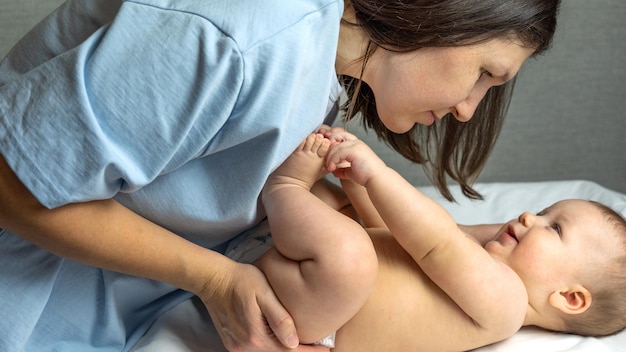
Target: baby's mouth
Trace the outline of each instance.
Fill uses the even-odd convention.
[[[519,240],[512,226],[508,226],[506,233],[517,242],[519,243]]]

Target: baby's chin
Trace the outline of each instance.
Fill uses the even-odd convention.
[[[495,239],[486,243],[483,247],[487,253],[488,253],[493,257],[497,259],[502,257],[502,255],[504,255],[506,251],[505,246],[496,239]]]

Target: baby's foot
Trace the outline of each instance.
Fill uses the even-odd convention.
[[[320,133],[315,133],[308,136],[296,149],[270,176],[266,184],[264,192],[270,191],[275,188],[287,185],[294,185],[305,189],[310,190],[312,186],[328,172],[324,166],[324,158],[330,147],[331,142]]]

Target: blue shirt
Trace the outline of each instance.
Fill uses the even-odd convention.
[[[304,137],[322,123],[326,115],[331,91],[337,87],[334,65],[340,19],[344,3],[335,0],[265,1],[146,1],[125,1],[112,21],[97,28],[86,39],[19,75],[12,73],[10,65],[4,65],[0,76],[8,75],[0,89],[0,141],[3,155],[25,185],[46,207],[56,207],[67,203],[114,197],[140,214],[184,236],[209,246],[219,243],[259,221],[263,214],[258,208],[256,199],[268,174],[291,152]],[[47,38],[66,34],[45,32]]]
[[[10,53],[0,65],[0,151],[19,178],[43,205],[50,208],[72,203],[113,197],[139,214],[200,245],[212,248],[259,222],[265,216],[257,198],[268,175],[294,150],[297,145],[323,122],[340,94],[334,66],[340,21],[344,7],[342,0],[143,0],[129,1],[101,0],[81,1],[70,0],[32,31]],[[11,308],[28,292],[35,308],[47,309],[42,301],[51,299],[49,294],[36,293],[39,284],[69,292],[59,302],[71,300],[72,291],[80,294],[80,285],[93,287],[106,286],[107,276],[92,274],[99,282],[76,281],[77,272],[96,270],[74,263],[65,276],[40,269],[38,282],[20,281],[20,267],[41,263],[41,254],[20,257],[19,266],[2,263],[22,245],[18,237],[11,237],[11,245],[4,243],[10,234],[0,236],[0,276],[12,278],[10,290],[0,282],[0,314],[11,323]],[[113,308],[104,305],[103,310],[115,309],[122,321],[131,313],[113,300]],[[85,324],[97,324],[96,317],[85,316]],[[147,290],[154,286],[141,284]]]

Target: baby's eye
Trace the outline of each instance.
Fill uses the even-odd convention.
[[[558,224],[555,224],[551,225],[551,228],[556,232],[557,232],[558,235],[561,236],[561,229],[559,225]]]

